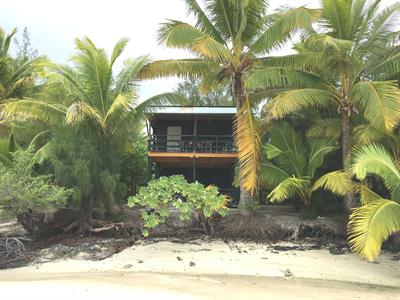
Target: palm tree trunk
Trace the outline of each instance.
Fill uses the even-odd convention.
[[[241,107],[242,107],[245,100],[244,92],[243,79],[241,74],[235,74],[235,76],[233,76],[233,92],[236,103],[237,111],[239,111]],[[240,190],[239,209],[239,213],[243,215],[249,215],[251,212],[250,208],[252,203],[252,199],[250,193],[244,188],[242,184],[240,184]],[[239,167],[240,169],[240,164]]]
[[[342,150],[343,170],[347,170],[348,169],[351,157],[350,152],[351,148],[350,141],[350,115],[349,113],[350,107],[346,107],[348,108],[342,112]],[[351,192],[344,196],[344,209],[349,213],[354,206],[354,194]]]

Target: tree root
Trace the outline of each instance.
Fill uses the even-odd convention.
[[[78,228],[76,232],[76,234],[80,235],[81,236],[92,233],[99,233],[109,231],[114,229],[114,230],[123,232],[124,234],[129,235],[129,232],[126,230],[125,225],[123,222],[116,223],[103,221],[94,219],[92,219],[88,222],[83,222],[75,221],[71,223],[71,224],[64,228],[64,233],[68,233],[72,231],[73,229]]]

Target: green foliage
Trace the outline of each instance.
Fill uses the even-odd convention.
[[[188,183],[183,176],[176,175],[169,177],[162,177],[159,179],[150,181],[147,187],[142,187],[137,195],[128,198],[128,206],[132,207],[136,205],[142,207],[142,219],[144,227],[143,235],[148,236],[149,230],[165,222],[166,218],[170,216],[172,208],[178,209],[180,220],[188,220],[196,213],[200,215],[207,223],[215,213],[225,216],[227,212],[227,200],[225,196],[219,194],[218,189],[213,186],[204,187],[201,183]]]
[[[268,188],[272,190],[268,196],[269,200],[273,202],[281,202],[287,199],[297,196],[308,206],[311,201],[311,194],[316,187],[314,182],[317,169],[321,167],[326,156],[338,149],[334,142],[328,139],[306,138],[305,144],[303,141],[304,137],[298,132],[287,122],[282,121],[278,121],[273,123],[271,127],[269,140],[265,146],[265,159],[261,167],[261,182]]]
[[[399,200],[400,170],[398,162],[394,161],[389,154],[383,147],[371,144],[357,149],[354,155],[352,170],[355,176],[361,180],[365,180],[368,175],[379,177],[383,182],[386,188],[391,192],[393,200],[387,200],[371,190],[367,187],[361,187],[360,191],[362,198],[362,206],[353,210],[348,225],[348,233],[349,243],[352,250],[367,258],[368,260],[372,260],[379,255],[382,244],[391,234],[400,231],[400,207]]]
[[[33,169],[35,161],[33,147],[26,150],[19,150],[13,153],[13,167],[7,167],[0,163],[0,207],[5,211],[17,215],[30,211],[41,212],[52,212],[65,205],[71,192],[72,191],[56,185],[51,181],[51,176],[35,176]]]

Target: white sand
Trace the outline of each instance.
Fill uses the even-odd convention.
[[[201,244],[179,244],[165,241],[152,244],[142,244],[135,245],[108,259],[101,261],[64,260],[9,270],[0,271],[0,294],[15,292],[12,288],[19,287],[16,291],[22,294],[14,299],[22,299],[23,295],[29,295],[30,299],[84,299],[80,297],[71,297],[67,295],[86,295],[85,299],[114,299],[118,296],[137,295],[133,299],[323,299],[400,299],[400,262],[391,260],[393,254],[383,253],[378,259],[376,264],[367,262],[353,254],[333,255],[326,250],[294,251],[272,253],[267,245],[247,243],[225,243],[221,241],[209,242],[195,241]],[[56,298],[46,298],[47,293],[41,293],[46,289],[58,293]],[[285,278],[284,273],[289,268],[294,277]],[[196,266],[190,266],[190,262],[194,262]]]

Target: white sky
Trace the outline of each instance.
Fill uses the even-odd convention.
[[[192,19],[187,16],[184,1],[180,0],[0,0],[0,26],[9,32],[16,26],[21,34],[24,27],[28,28],[34,48],[38,49],[40,54],[44,54],[54,61],[60,63],[65,63],[74,51],[74,38],[87,36],[93,40],[98,47],[104,48],[110,53],[114,44],[122,37],[127,37],[131,40],[120,62],[125,58],[138,56],[147,54],[156,59],[181,58],[190,56],[183,51],[168,49],[157,44],[156,36],[159,25],[164,19],[174,19],[186,21],[192,23]],[[155,94],[172,90],[177,83],[177,79],[164,79],[143,83],[141,95],[143,99]],[[281,5],[318,7],[319,0],[270,0],[271,10]],[[395,0],[382,0],[383,6],[396,2]]]

